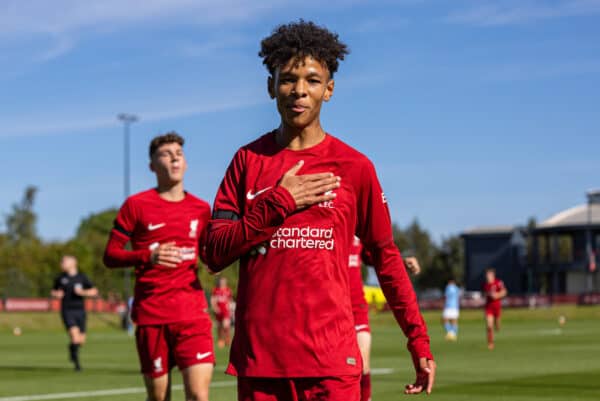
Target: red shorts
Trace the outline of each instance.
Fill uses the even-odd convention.
[[[176,365],[182,370],[196,364],[203,363],[215,363],[211,321],[208,317],[191,321],[171,323],[162,325],[146,325],[138,326],[136,330],[136,342],[142,373],[153,378],[159,377],[169,372],[172,367]]]
[[[353,306],[353,311],[354,323],[356,332],[370,332],[369,318],[368,313],[368,306],[366,303],[358,306]]]
[[[499,318],[501,315],[501,306],[499,305],[490,304],[485,306],[485,315],[487,316],[491,315],[495,318]]]
[[[215,313],[215,319],[219,322],[221,322],[226,319],[231,319],[231,313],[228,311],[221,312],[217,313]]]
[[[343,376],[341,377],[305,378],[264,378],[238,377],[238,401],[360,401],[360,376]]]

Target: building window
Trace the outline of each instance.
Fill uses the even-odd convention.
[[[573,263],[574,259],[574,252],[573,239],[571,235],[567,234],[562,234],[564,235],[559,235],[558,240],[558,263],[565,264]]]
[[[548,263],[548,240],[547,236],[538,236],[538,242],[537,240],[538,248],[538,262],[541,266]]]

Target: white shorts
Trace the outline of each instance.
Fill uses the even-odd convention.
[[[459,317],[459,309],[455,308],[445,308],[442,315],[443,319],[458,319]]]

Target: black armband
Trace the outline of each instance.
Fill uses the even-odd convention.
[[[239,215],[231,211],[219,210],[215,210],[212,215],[212,219],[219,219],[236,221],[239,220]]]

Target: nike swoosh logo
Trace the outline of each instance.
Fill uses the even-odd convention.
[[[254,199],[261,194],[273,187],[270,186],[258,191],[253,194],[252,193],[251,191],[248,191],[247,195],[247,199],[249,200],[253,200]]]
[[[153,231],[162,227],[166,225],[166,223],[162,223],[158,224],[154,224],[156,225],[150,224],[148,224],[148,227],[147,227],[149,231]]]
[[[211,355],[213,353],[211,352],[208,352],[204,353],[197,353],[196,358],[199,360],[201,360]]]

